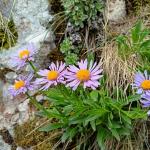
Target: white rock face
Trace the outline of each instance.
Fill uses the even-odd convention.
[[[53,38],[52,34],[48,29],[47,31],[46,27],[48,23],[52,18],[53,17],[49,14],[48,5],[48,1],[46,0],[35,0],[37,1],[31,0],[16,0],[15,3],[14,7],[12,10],[12,16],[15,24],[17,28],[18,34],[18,41],[15,47],[10,48],[9,50],[5,50],[2,52],[0,52],[0,66],[6,67],[12,69],[12,67],[10,63],[9,62],[10,56],[16,52],[18,50],[25,45],[30,42],[32,42],[36,45],[39,50],[39,51],[38,55],[42,55],[42,56],[39,63],[42,64],[41,62],[43,61],[50,51],[52,49],[56,46],[55,45],[53,42]],[[47,43],[46,46],[46,50],[44,46],[44,52],[43,49],[41,47],[41,42],[43,45],[43,42]],[[6,9],[4,12],[6,11],[7,13]]]
[[[14,0],[16,1],[10,0],[6,0],[7,2],[5,5],[3,1],[0,0],[0,12],[2,9],[2,13],[5,17],[9,17],[9,13],[10,13],[12,9],[12,16],[18,32],[18,40],[16,46],[11,48],[7,50],[0,51],[0,69],[3,68],[9,68],[13,70],[14,70],[10,63],[10,57],[26,44],[30,42],[34,43],[38,49],[38,53],[36,57],[38,61],[37,62],[37,66],[41,66],[45,59],[49,53],[55,46],[53,39],[52,33],[48,30],[47,31],[46,27],[48,23],[51,19],[53,17],[49,14],[48,7],[48,0]],[[4,82],[0,80],[0,130],[4,128],[8,130],[13,133],[13,128],[15,124],[21,124],[28,120],[31,115],[31,112],[28,105],[29,104],[29,100],[24,97],[20,97],[14,98],[9,94],[8,89],[8,88],[17,75],[13,72],[8,72],[5,76],[6,81]],[[9,150],[10,146],[3,142],[3,141],[0,136],[0,150]],[[13,9],[12,8],[13,4],[14,1],[15,3]],[[26,67],[26,71],[28,71],[27,69]]]
[[[33,41],[35,41],[35,43],[40,44],[37,42],[42,41],[44,41],[44,36],[46,36],[46,31],[45,27],[49,21],[50,21],[51,17],[49,14],[48,7],[48,1],[46,0],[35,0],[37,1],[31,0],[16,0],[15,7],[13,11],[13,19],[18,30],[19,36],[18,42],[21,43]]]
[[[13,4],[11,0],[7,0],[7,3],[4,4],[4,2],[0,2],[0,8],[2,11],[5,17],[9,16],[8,11],[9,13],[12,8],[12,15],[13,19],[18,31],[18,41],[15,47],[13,47],[8,50],[3,50],[0,54],[0,67],[8,68],[13,69],[9,61],[11,56],[20,48],[30,42],[33,42],[37,47],[39,51],[38,50],[38,54],[36,57],[38,60],[37,65],[41,65],[45,59],[48,53],[54,48],[53,37],[51,33],[51,32],[46,30],[46,26],[51,19],[53,17],[49,14],[48,5],[49,4],[47,0],[16,0],[14,1],[15,3],[13,8]],[[8,89],[10,85],[13,82],[17,75],[13,72],[8,72],[5,76],[7,83],[0,82],[1,87],[0,88],[0,104],[1,104],[3,100],[4,106],[3,113],[0,109],[1,120],[3,120],[3,124],[1,121],[0,124],[0,128],[5,127],[5,124],[7,128],[11,127],[15,122],[23,123],[23,121],[25,121],[29,118],[28,109],[28,101],[26,101],[20,104],[18,108],[17,107],[18,104],[20,99],[20,102],[24,101],[24,98],[17,98],[15,99],[9,94]],[[16,115],[15,113],[16,109],[19,109],[19,117],[18,119],[18,114]],[[5,9],[2,8],[6,5]],[[13,119],[11,120],[12,115]],[[6,122],[8,123],[6,125],[5,122]],[[12,120],[12,124],[10,123]],[[4,115],[7,114],[9,115]]]
[[[123,20],[126,15],[126,7],[125,0],[109,0],[107,1],[106,12],[105,10],[106,17],[108,21],[117,22],[121,20]]]

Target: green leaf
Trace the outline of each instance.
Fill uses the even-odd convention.
[[[64,115],[65,114],[68,114],[72,112],[73,108],[72,105],[66,105],[63,110]]]
[[[121,113],[120,117],[121,115],[121,117],[124,121],[125,122],[129,124],[131,124],[131,119],[125,114]]]
[[[86,116],[85,122],[85,126],[91,121],[93,121],[99,118],[104,116],[108,111],[102,108],[98,108],[100,109],[93,109],[86,112],[87,118]]]
[[[70,128],[72,127],[69,128],[64,132],[62,138],[61,136],[61,141],[64,142],[68,139],[70,140],[74,139],[73,138],[76,134],[78,132],[77,127],[75,128]]]
[[[140,33],[142,30],[142,22],[140,21],[138,21],[134,28],[131,30],[131,35],[133,43],[137,43],[138,42],[140,37]]]
[[[95,120],[91,121],[90,120],[90,124],[94,132],[95,130],[96,132],[96,125]]]
[[[108,123],[108,127],[112,129],[116,129],[121,128],[121,126],[120,122],[116,121],[111,120],[113,121],[111,121],[109,118]]]
[[[46,91],[45,92],[46,96],[51,99],[57,100],[61,100],[65,98],[64,97],[60,91],[55,88],[51,88],[50,90]]]
[[[99,128],[98,131],[97,136],[97,140],[98,144],[101,149],[101,150],[105,150],[105,141],[108,135],[108,133],[106,129],[104,128]]]
[[[93,52],[88,52],[87,55],[88,53],[87,58],[88,62],[92,62],[90,61],[94,62],[94,56],[95,56]]]
[[[69,139],[72,140],[76,134],[78,132],[77,127],[75,127],[71,129],[70,132]]]
[[[125,51],[126,50],[130,49],[130,48],[127,43],[128,38],[125,36],[121,35],[117,37],[116,40],[118,44],[119,51],[123,50],[122,49],[123,47]]]
[[[64,132],[61,138],[61,141],[64,143],[69,137],[69,133],[68,132]]]
[[[117,130],[119,134],[119,135],[128,136],[131,134],[131,129],[126,127],[124,127],[117,129]]]
[[[147,119],[147,111],[142,110],[138,108],[135,108],[129,111],[124,111],[125,114],[132,119]]]
[[[147,50],[149,47],[150,49],[150,40],[147,40],[143,42],[140,46],[140,51]]]
[[[127,96],[129,97],[125,100],[119,101],[118,103],[122,106],[124,106],[136,101],[139,101],[141,97],[140,95],[134,95],[130,96]]]
[[[63,126],[63,124],[61,123],[52,123],[54,124],[49,124],[44,126],[40,128],[39,127],[39,131],[42,131],[47,132],[60,128],[64,127]]]
[[[110,128],[112,129],[110,129],[113,136],[119,141],[120,141],[120,137],[119,134],[116,129]]]
[[[147,37],[150,33],[150,29],[145,29],[140,33],[140,37],[139,41],[142,42],[146,37],[147,39]]]
[[[99,91],[95,90],[93,90],[90,94],[91,99],[95,101],[99,101],[98,100]]]

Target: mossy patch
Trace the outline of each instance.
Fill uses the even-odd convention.
[[[14,46],[16,44],[18,37],[18,35],[16,27],[13,20],[12,19],[9,21],[4,18],[0,15],[0,23],[1,21],[0,26],[0,49],[7,49]]]
[[[42,124],[41,123],[47,122],[47,120],[42,118],[37,117],[33,119],[28,121],[22,125],[18,125],[16,126],[14,131],[15,135],[14,140],[17,146],[23,147],[24,148],[28,148],[32,147],[33,149],[34,150],[51,150],[55,143],[57,142],[55,138],[57,138],[59,131],[47,132],[42,132],[38,131],[38,127]]]

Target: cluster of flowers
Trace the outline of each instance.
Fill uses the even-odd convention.
[[[13,85],[9,88],[10,93],[14,96],[15,96],[21,93],[25,93],[28,91],[33,90],[37,87],[41,90],[46,90],[50,87],[52,86],[56,86],[58,84],[64,84],[67,86],[65,87],[70,87],[74,90],[76,90],[79,85],[83,86],[84,90],[87,86],[89,88],[96,89],[100,84],[99,79],[103,76],[101,75],[102,71],[100,64],[94,63],[92,61],[88,64],[88,60],[81,60],[81,61],[76,64],[78,64],[77,66],[73,65],[68,66],[68,67],[62,62],[56,62],[56,64],[52,62],[49,67],[49,69],[40,70],[36,72],[37,75],[35,81],[32,81],[34,76],[35,75],[31,74],[28,76],[24,76],[20,75]],[[147,74],[147,70],[142,74],[141,72],[137,72],[135,75],[135,80],[132,86],[137,89],[137,94],[141,94],[141,102],[144,108],[145,107],[149,107],[150,105],[150,75]],[[24,48],[23,49],[18,51],[18,53],[14,56],[13,56],[11,60],[11,64],[18,69],[22,69],[28,62],[31,66],[34,66],[30,64],[34,61],[34,55],[38,52],[33,44],[29,44]]]
[[[145,107],[149,107],[150,105],[150,75],[148,75],[147,71],[144,71],[144,73],[139,72],[138,71],[135,75],[134,83],[132,84],[133,88],[137,89],[137,94],[141,95],[141,102],[144,108]]]
[[[39,76],[37,76],[35,80],[36,81],[32,81],[34,75],[32,73],[28,76],[19,76],[17,81],[16,79],[15,84],[11,86],[9,90],[12,95],[15,96],[22,93],[26,93],[28,91],[35,89],[35,87],[40,86],[39,90],[46,90],[51,86],[55,86],[58,84],[64,84],[67,86],[65,87],[70,87],[74,90],[76,90],[79,85],[82,85],[85,90],[86,87],[90,88],[95,89],[100,85],[99,79],[103,76],[101,75],[102,71],[100,64],[94,63],[92,61],[88,64],[88,60],[81,60],[81,61],[76,64],[78,64],[77,66],[73,65],[66,67],[65,63],[61,62],[56,62],[56,64],[52,62],[49,67],[49,69],[40,70],[35,73]],[[34,60],[33,56],[38,52],[32,43],[25,48],[19,51],[18,51],[17,55],[13,56],[12,60],[11,60],[14,67],[17,67],[17,69],[20,69],[24,67],[27,63],[31,64]]]

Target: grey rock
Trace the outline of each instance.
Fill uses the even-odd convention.
[[[11,118],[11,124],[13,125],[17,123],[19,119],[19,113],[14,114]]]
[[[30,108],[28,107],[29,101],[29,99],[28,99],[24,101],[17,106],[19,107],[17,107],[20,112],[26,111]]]
[[[4,17],[9,18],[11,13],[11,11],[13,7],[13,0],[0,0],[0,11]]]
[[[43,100],[44,100],[44,96],[42,95],[37,95],[36,98],[37,101],[40,102]]]
[[[21,147],[17,147],[17,149],[15,150],[31,150],[31,148],[27,148],[25,149]]]
[[[15,72],[16,70],[12,65],[10,62],[11,57],[20,49],[25,45],[31,42],[35,44],[38,50],[38,52],[36,56],[36,60],[35,62],[37,67],[41,67],[41,66],[45,67],[45,64],[47,56],[52,49],[55,48],[54,39],[54,37],[50,30],[46,28],[48,23],[51,19],[52,18],[50,14],[49,15],[48,4],[49,4],[47,0],[14,0],[16,1],[10,0],[4,0],[8,2],[5,7],[3,3],[3,0],[2,1],[0,0],[0,10],[5,17],[9,17],[10,11],[11,13],[12,3],[15,2],[15,4],[13,8],[11,16],[13,17],[13,20],[17,28],[18,34],[18,40],[16,45],[7,50],[3,49],[5,50],[0,51],[0,68],[7,68],[13,70],[5,75],[6,83],[1,80],[0,81],[0,104],[4,102],[4,109],[0,111],[0,129],[6,128],[8,130],[12,133],[11,135],[13,135],[13,130],[15,124],[21,124],[28,120],[31,115],[33,114],[34,116],[34,111],[32,114],[28,105],[29,104],[29,100],[22,96],[18,96],[15,98],[11,96],[8,90],[9,86],[11,86],[13,81],[16,79],[17,75]],[[12,148],[7,144],[0,138],[0,150],[9,150]],[[28,67],[24,69],[23,68],[23,73],[30,72],[32,68]],[[17,150],[24,150],[20,147],[18,147]],[[43,99],[42,97],[38,97],[39,100]]]
[[[0,150],[11,150],[11,146],[9,144],[5,143],[2,137],[0,135]]]
[[[48,23],[52,18],[53,17],[49,14],[48,7],[48,1],[44,0],[37,0],[36,2],[32,0],[16,0],[15,3],[14,7],[12,11],[12,16],[18,32],[18,40],[16,45],[8,50],[2,50],[0,53],[0,66],[6,67],[15,70],[10,62],[11,56],[17,52],[22,47],[30,42],[34,43],[38,49],[38,53],[36,57],[39,59],[35,62],[40,66],[44,61],[46,57],[49,53],[55,46],[54,42],[54,38],[50,30],[48,29],[47,31],[46,27]]]
[[[17,74],[14,72],[8,72],[5,76],[6,80],[10,83],[13,83],[16,78],[17,78]]]
[[[107,4],[105,12],[107,20],[113,22],[120,22],[118,21],[123,20],[126,15],[126,5],[125,0],[111,0],[107,2]]]

